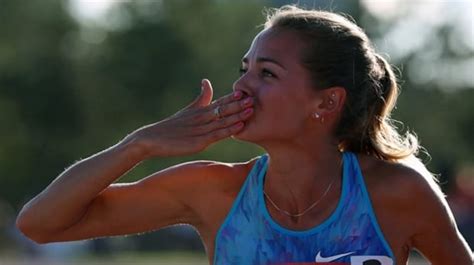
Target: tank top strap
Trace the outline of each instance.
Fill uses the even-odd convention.
[[[237,264],[229,262],[234,259],[232,255],[239,255],[239,249],[243,251],[250,251],[254,246],[249,243],[255,235],[254,232],[255,227],[258,227],[259,218],[258,217],[259,213],[255,206],[258,202],[258,186],[259,178],[264,171],[267,164],[268,154],[266,153],[256,159],[253,166],[240,189],[240,190],[218,231],[215,238],[214,254],[213,265],[230,264]]]
[[[351,182],[352,188],[357,198],[357,203],[359,206],[360,211],[359,215],[364,215],[368,216],[369,222],[375,234],[380,242],[381,250],[379,251],[385,251],[395,262],[395,256],[383,233],[376,217],[375,213],[365,180],[361,170],[360,163],[358,159],[356,154],[352,152],[348,152],[351,162]]]
[[[259,180],[266,171],[267,161],[269,157],[267,153],[266,153],[258,157],[247,177],[246,182],[247,182],[241,189],[242,196],[245,196],[245,200],[241,201],[243,202],[247,208],[253,208],[257,204],[259,197],[258,199]]]

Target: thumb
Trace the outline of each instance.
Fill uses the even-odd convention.
[[[207,79],[203,79],[201,83],[201,92],[195,100],[189,105],[188,104],[188,108],[195,107],[203,107],[209,105],[213,97],[213,91],[212,86],[209,80]]]

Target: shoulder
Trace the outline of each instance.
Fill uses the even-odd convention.
[[[158,190],[172,195],[177,199],[183,202],[193,208],[198,207],[202,204],[208,205],[210,199],[217,199],[225,194],[221,192],[232,192],[240,187],[249,169],[257,158],[255,158],[248,161],[231,163],[209,160],[199,160],[183,162],[166,168],[156,172],[140,181],[140,185],[150,191],[150,194],[155,194]]]
[[[258,156],[247,161],[239,162],[226,162],[210,160],[198,160],[186,162],[177,165],[169,168],[167,170],[172,169],[182,171],[183,181],[191,185],[188,186],[199,189],[199,192],[212,191],[221,191],[232,190],[234,186],[239,186],[246,176],[258,158]]]
[[[394,162],[384,161],[366,156],[360,155],[361,167],[367,187],[376,210],[384,216],[389,216],[397,221],[399,228],[406,232],[406,236],[411,236],[425,230],[435,230],[442,218],[451,216],[445,197],[432,175],[420,160],[414,156],[408,158],[398,162]]]
[[[417,158],[413,156],[398,162],[385,161],[364,155],[358,155],[362,172],[369,187],[374,192],[380,193],[387,200],[393,200],[397,203],[410,203],[411,200],[429,198],[435,200],[438,198],[445,198],[434,178],[432,174],[428,171],[423,163]]]
[[[359,155],[361,167],[375,210],[384,229],[392,243],[399,247],[404,246],[417,249],[433,264],[472,264],[472,257],[467,244],[458,231],[455,220],[443,194],[432,175],[418,158],[412,156],[399,162],[388,162]]]
[[[230,181],[234,178],[242,177],[242,175],[246,175],[250,171],[254,164],[258,159],[260,157],[255,157],[246,161],[240,162],[225,162],[209,160],[200,160],[192,162],[198,166],[204,173],[205,171],[210,178],[215,178],[219,181]]]
[[[139,184],[149,192],[150,196],[164,192],[175,198],[196,211],[202,211],[209,208],[210,203],[217,201],[238,191],[253,164],[256,160],[256,157],[248,161],[231,163],[211,160],[198,160],[183,162],[166,168],[157,172],[141,180]]]
[[[230,206],[239,192],[257,158],[255,158],[242,162],[225,162],[209,160],[198,160],[184,163],[179,166],[188,172],[182,181],[183,185],[187,185],[186,190],[176,190],[176,193],[180,193],[182,198],[197,215],[196,222],[192,223],[199,231],[205,234],[209,227],[214,227],[217,222],[221,221]]]

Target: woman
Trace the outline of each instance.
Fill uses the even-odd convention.
[[[264,30],[257,35],[242,61],[241,77],[234,83],[234,93],[212,102],[212,88],[209,80],[203,80],[201,95],[192,103],[167,119],[137,129],[117,144],[75,164],[63,172],[42,192],[24,206],[17,220],[17,226],[27,236],[39,243],[66,241],[145,232],[180,223],[190,224],[200,233],[211,264],[406,264],[410,248],[416,248],[435,265],[447,264],[468,265],[473,261],[468,245],[459,233],[445,199],[428,171],[415,156],[419,148],[416,138],[410,134],[402,138],[391,125],[389,117],[398,97],[398,87],[390,65],[374,51],[367,37],[361,29],[345,18],[334,13],[304,10],[286,5],[268,16]],[[211,161],[193,161],[170,167],[134,183],[112,183],[143,160],[153,157],[188,155],[204,150],[209,144],[230,136],[235,139],[256,143],[268,152],[244,163],[226,163]]]

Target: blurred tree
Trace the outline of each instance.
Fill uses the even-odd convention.
[[[25,194],[32,195],[48,180],[76,156],[70,146],[74,146],[75,139],[81,135],[81,111],[71,82],[72,74],[72,65],[62,52],[62,42],[65,35],[76,28],[74,21],[64,12],[61,1],[30,1],[26,4],[17,1],[3,0],[0,3],[0,71],[0,115],[1,119],[0,138],[0,176],[1,180],[0,191],[1,197],[16,206],[25,199]]]

